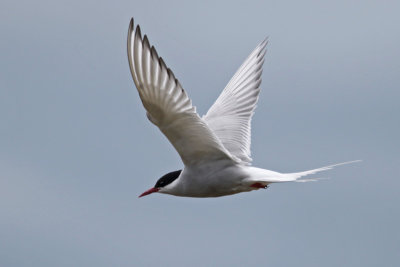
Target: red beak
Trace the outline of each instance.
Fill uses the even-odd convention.
[[[156,192],[160,191],[159,190],[158,188],[150,188],[150,189],[146,191],[139,196],[139,198],[150,194]]]

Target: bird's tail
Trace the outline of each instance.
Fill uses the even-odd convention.
[[[329,170],[333,168],[334,167],[347,164],[358,162],[362,161],[360,160],[355,160],[353,161],[345,162],[332,165],[319,168],[311,170],[301,172],[293,173],[288,173],[284,174],[284,175],[287,180],[287,181],[304,182],[308,182],[320,180],[325,178],[312,178],[306,179],[302,178],[302,177],[313,174],[323,171]]]

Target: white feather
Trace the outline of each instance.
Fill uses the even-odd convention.
[[[263,40],[253,51],[244,62],[229,82],[221,94],[203,118],[211,129],[218,137],[227,150],[234,156],[240,159],[241,163],[248,165],[252,162],[250,149],[251,141],[251,121],[258,98],[260,90],[262,68],[266,51],[267,40]]]
[[[139,25],[134,30],[133,19],[132,19],[129,27],[128,36],[128,57],[131,73],[143,105],[146,109],[149,120],[157,126],[164,134],[175,148],[186,166],[190,165],[194,165],[204,161],[222,160],[233,160],[233,158],[223,145],[216,135],[212,132],[206,123],[200,118],[186,93],[172,72],[158,55],[154,47],[151,47],[146,35],[142,39]]]

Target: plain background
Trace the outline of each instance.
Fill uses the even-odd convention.
[[[20,1],[2,0],[0,14],[0,266],[399,266],[400,245],[399,182],[400,166],[399,143],[400,1],[49,1]],[[343,166],[317,176],[332,178],[315,183],[294,183],[274,185],[266,190],[213,199],[190,199],[158,194],[139,199],[138,195],[153,185],[161,175],[182,167],[179,157],[163,135],[147,120],[129,72],[126,54],[126,33],[131,16],[138,23],[181,82],[201,114],[205,113],[242,62],[263,38],[270,37],[263,76],[262,91],[253,121],[252,152],[255,166],[283,172],[300,171],[350,160],[363,159],[362,163]]]

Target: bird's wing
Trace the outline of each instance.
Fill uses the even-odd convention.
[[[147,112],[147,116],[151,122],[155,124],[161,130],[178,152],[182,160],[185,165],[192,165],[203,161],[207,161],[219,159],[232,159],[231,155],[224,147],[221,142],[210,129],[204,121],[200,118],[186,93],[172,72],[165,64],[161,57],[159,57],[154,47],[150,45],[146,35],[142,39],[139,25],[134,30],[134,24],[132,19],[129,26],[127,46],[129,64],[132,76],[142,102]]]
[[[262,68],[266,51],[267,39],[264,39],[253,51],[244,62],[229,82],[221,94],[203,118],[211,129],[218,137],[226,149],[235,157],[239,158],[243,164],[250,164],[252,160],[250,151],[251,137],[251,119],[254,113],[260,90]]]

